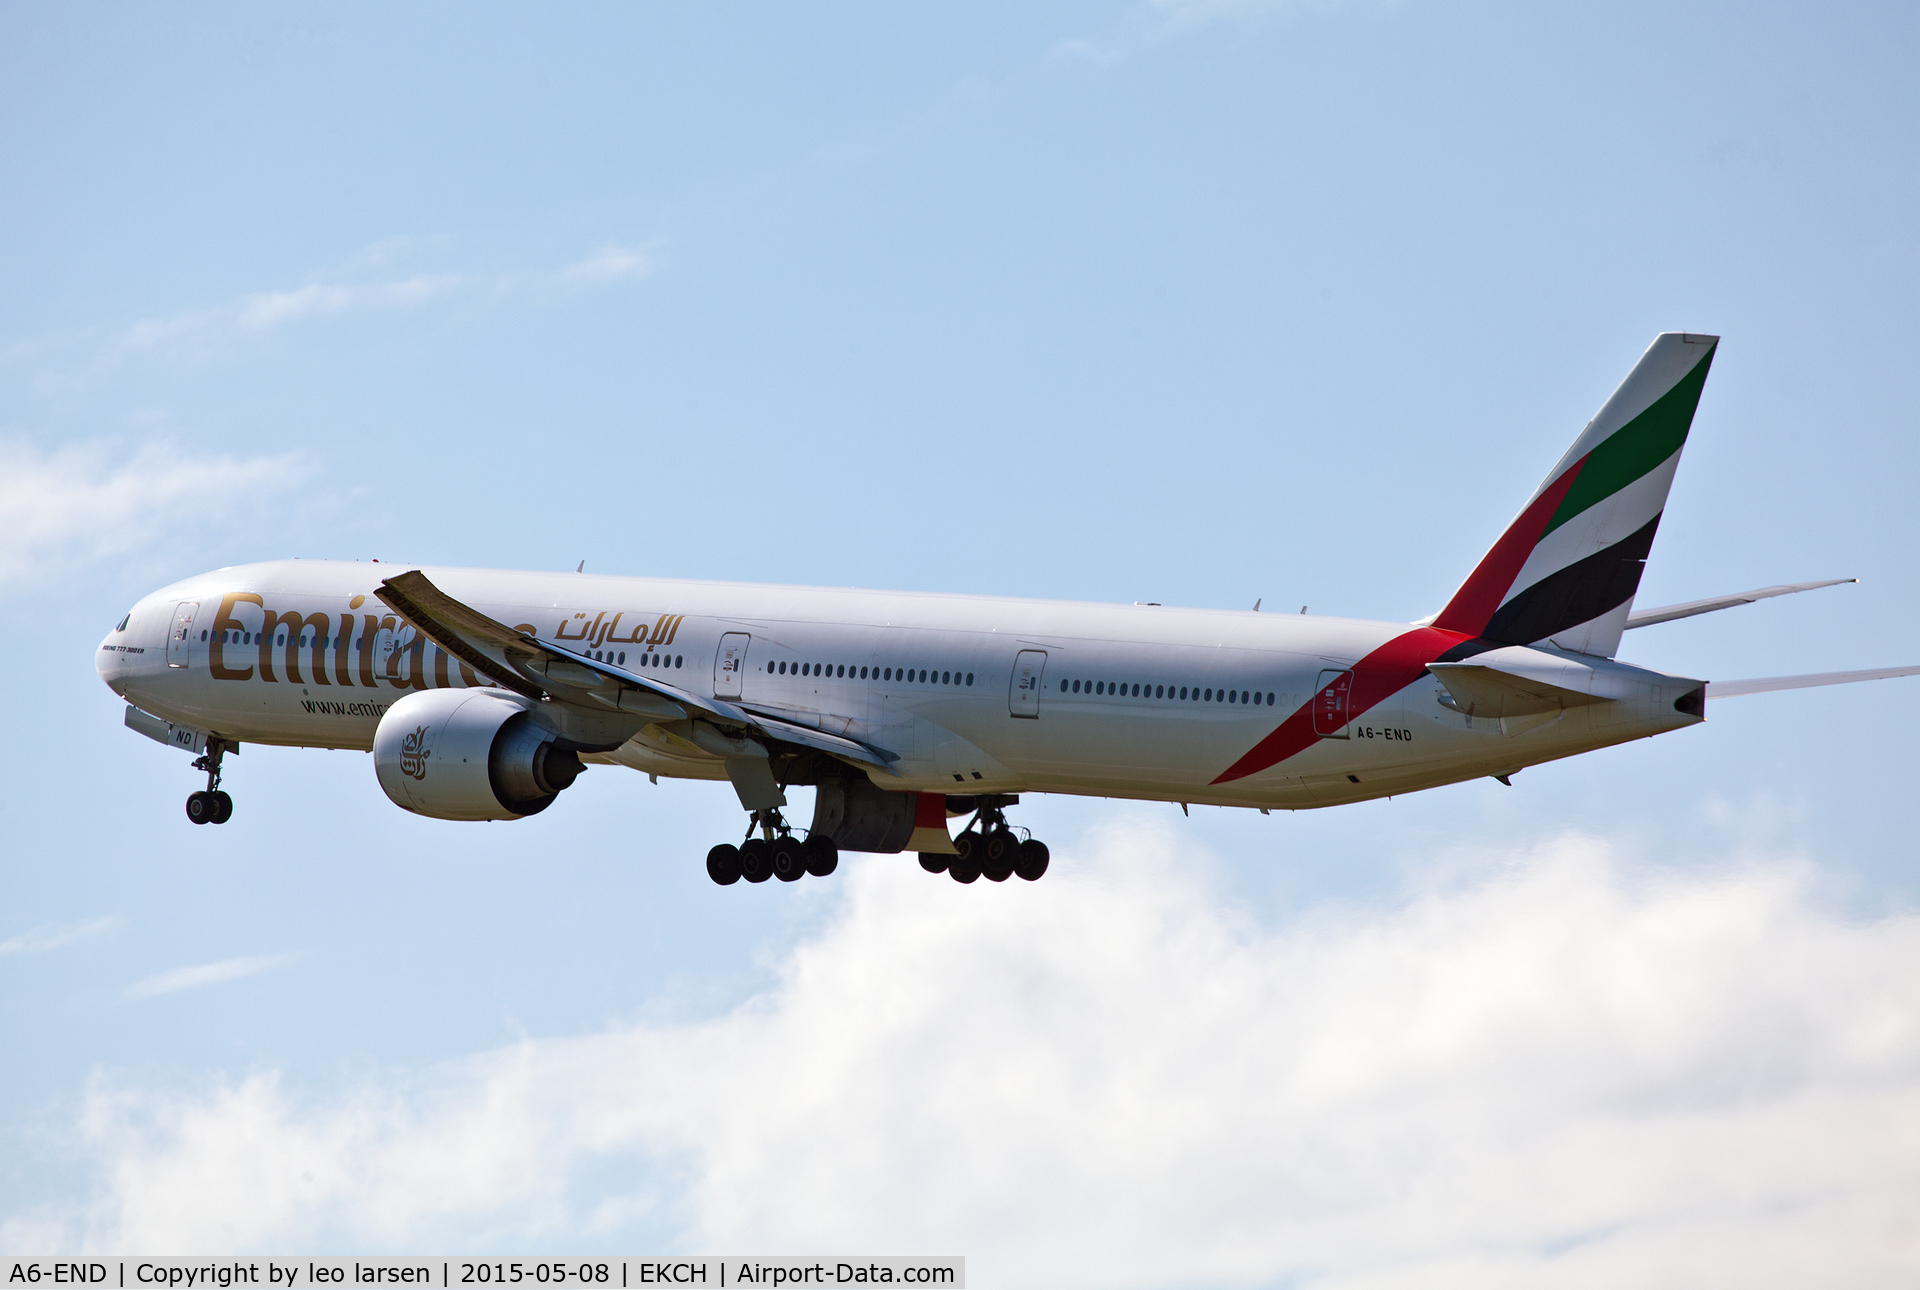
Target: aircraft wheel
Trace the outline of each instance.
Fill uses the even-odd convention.
[[[1007,828],[1001,827],[988,834],[981,845],[983,856],[982,871],[984,876],[994,882],[1005,882],[1013,873],[1020,840]]]
[[[981,876],[984,847],[981,835],[972,829],[962,831],[953,841],[957,853],[949,862],[948,874],[960,883],[972,883]]]
[[[1024,880],[1035,881],[1044,875],[1050,862],[1050,853],[1045,844],[1035,839],[1030,839],[1019,845],[1014,864],[1014,872]]]
[[[211,818],[210,822],[217,825],[226,823],[231,818],[233,810],[232,798],[224,791],[216,791],[211,794],[213,801]]]
[[[763,883],[773,876],[771,846],[763,839],[755,838],[747,841],[739,849],[742,876],[750,883]]]
[[[986,859],[981,862],[981,874],[989,880],[997,883],[1006,881],[1013,874],[1014,855],[1012,849],[1008,849],[998,860]]]
[[[186,804],[186,812],[189,819],[194,825],[204,825],[212,820],[214,809],[211,792],[197,791],[189,795]]]
[[[1002,825],[985,835],[983,860],[990,868],[1003,861],[1010,865],[1019,845],[1019,839],[1010,829]]]
[[[741,850],[729,844],[721,844],[710,849],[706,862],[707,872],[714,883],[724,886],[737,883],[742,875]]]
[[[784,882],[795,882],[806,875],[807,867],[800,840],[788,834],[773,841],[771,852],[771,864],[774,875]]]
[[[938,874],[944,872],[948,869],[951,857],[943,853],[932,853],[924,852],[918,854],[919,863],[923,870],[933,874]]]
[[[802,855],[806,871],[816,877],[827,877],[837,870],[838,858],[837,846],[829,839],[823,836],[812,836],[802,845]]]

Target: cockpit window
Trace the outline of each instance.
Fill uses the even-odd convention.
[[[122,632],[126,630],[130,621],[131,613],[129,612],[119,623],[114,630],[117,632]]]

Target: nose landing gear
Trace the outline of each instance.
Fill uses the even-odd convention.
[[[711,849],[706,860],[709,877],[718,885],[732,885],[744,877],[750,883],[762,883],[772,876],[784,882],[794,882],[807,875],[825,877],[837,870],[838,852],[834,843],[824,836],[810,836],[803,840],[796,837],[777,810],[765,809],[754,812],[745,841],[737,847],[725,843]],[[752,836],[756,828],[762,832],[761,838]]]
[[[222,761],[227,745],[219,739],[208,739],[205,754],[193,763],[193,768],[208,773],[208,789],[190,794],[186,803],[187,816],[194,825],[224,824],[232,817],[233,805],[230,795],[219,789],[222,773]]]

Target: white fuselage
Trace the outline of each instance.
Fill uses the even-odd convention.
[[[1382,671],[1382,657],[1436,652],[1432,630],[1404,624],[1265,613],[590,575],[434,568],[424,571],[440,589],[502,623],[704,696],[716,696],[880,749],[898,760],[872,778],[884,788],[955,793],[1048,792],[1274,808],[1322,807],[1494,774],[1695,723],[1673,700],[1699,683],[1593,659],[1637,687],[1631,699],[1575,707],[1523,721],[1473,719],[1441,703],[1447,693],[1418,657]],[[99,648],[99,673],[128,702],[172,723],[234,742],[369,750],[382,712],[409,691],[488,684],[394,615],[375,592],[382,579],[409,565],[285,560],[224,569],[179,582],[144,599]],[[653,725],[596,759],[666,776],[723,779],[722,762]],[[1354,671],[1352,708],[1330,705],[1342,671]],[[736,673],[719,668],[726,647],[745,652]],[[1319,720],[1304,740],[1280,735],[1301,729],[1308,716]]]

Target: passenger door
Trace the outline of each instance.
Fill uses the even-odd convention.
[[[714,680],[715,697],[741,698],[746,659],[751,636],[747,633],[727,633],[722,636],[716,658]]]
[[[189,665],[192,627],[198,608],[198,602],[180,602],[176,609],[167,644],[167,664],[173,668],[185,668]]]
[[[1018,653],[1012,675],[1008,699],[1010,715],[1015,718],[1038,719],[1040,698],[1047,652],[1038,650],[1025,650]]]
[[[1350,700],[1353,673],[1349,670],[1328,669],[1320,672],[1318,683],[1319,687],[1313,701],[1314,733],[1324,738],[1348,738],[1347,728],[1350,718]]]

